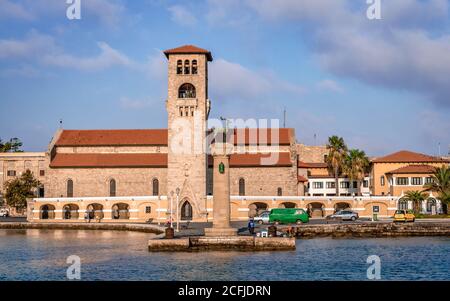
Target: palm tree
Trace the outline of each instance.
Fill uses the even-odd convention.
[[[444,210],[446,213],[448,208],[448,204],[450,201],[450,167],[443,165],[442,167],[436,168],[432,176],[432,182],[424,185],[425,191],[430,191],[438,193],[438,198],[444,206]]]
[[[416,214],[420,213],[420,206],[422,202],[423,201],[427,199],[429,195],[426,193],[422,191],[408,191],[404,194],[406,195],[403,197],[405,200],[412,201],[414,210],[415,215]]]
[[[328,140],[327,149],[329,151],[326,162],[329,168],[333,173],[335,178],[335,182],[336,196],[339,196],[339,174],[342,170],[345,160],[347,152],[347,147],[342,137],[335,136],[331,136]]]
[[[345,163],[343,167],[343,171],[349,178],[351,185],[355,179],[358,183],[358,195],[362,195],[362,182],[364,179],[365,175],[368,170],[370,164],[369,159],[366,155],[364,151],[357,149],[351,149],[345,159]]]

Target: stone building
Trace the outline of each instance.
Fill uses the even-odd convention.
[[[0,184],[27,169],[32,170],[43,184],[36,199],[29,203],[28,220],[35,222],[47,220],[58,222],[91,219],[99,221],[130,222],[181,220],[208,221],[212,219],[213,170],[210,146],[215,133],[214,128],[208,128],[209,114],[214,102],[208,96],[208,63],[214,59],[209,51],[194,46],[188,45],[164,51],[168,61],[168,95],[165,103],[168,116],[167,129],[109,130],[57,130],[46,153],[7,154],[0,156]],[[333,195],[332,180],[325,162],[327,151],[324,146],[308,146],[297,143],[294,128],[235,128],[229,130],[226,139],[234,146],[230,160],[231,218],[236,219],[245,219],[263,210],[279,207],[293,207],[310,208],[315,216],[323,216],[339,209],[349,207],[360,212],[362,216],[371,214],[376,210],[383,216],[390,216],[398,206],[397,189],[381,196],[376,178],[382,173],[399,178],[392,170],[378,167],[380,162],[375,160],[373,172],[363,182],[364,187],[362,196],[357,196],[358,190],[346,178],[341,178],[342,192],[339,196]],[[415,162],[406,160],[404,165],[395,165],[394,170]],[[449,161],[444,160],[427,162],[431,166]]]

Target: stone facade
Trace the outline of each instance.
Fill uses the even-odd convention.
[[[328,153],[328,151],[325,146],[309,146],[302,144],[297,144],[297,151],[299,158],[300,161],[311,163],[321,163],[325,162],[325,157]]]
[[[40,197],[31,202],[33,216],[28,217],[32,222],[52,220],[57,222],[84,221],[87,213],[95,220],[121,222],[129,220],[140,222],[151,220],[165,222],[171,219],[202,221],[211,220],[213,215],[214,168],[209,156],[211,140],[207,137],[212,131],[206,128],[211,105],[208,95],[208,63],[213,58],[208,51],[190,46],[165,51],[168,61],[168,96],[166,102],[169,128],[161,130],[58,130],[45,153],[0,154],[0,192],[5,181],[10,180],[30,168],[43,185],[39,191]],[[370,192],[361,197],[308,196],[308,179],[330,176],[325,162],[326,146],[308,146],[296,143],[294,129],[276,129],[276,135],[271,131],[257,132],[256,136],[230,142],[234,147],[230,156],[230,210],[232,219],[243,220],[261,211],[281,207],[311,208],[314,216],[320,217],[331,213],[345,205],[359,212],[361,216],[371,216],[376,207],[380,216],[391,216],[398,206],[399,189],[386,186],[382,187],[377,181],[392,170],[416,162],[411,160],[406,163],[374,163],[370,177]],[[262,156],[268,153],[278,158],[269,165],[263,163]],[[440,160],[427,164],[436,167],[449,162]],[[408,158],[423,158],[424,155],[408,152]],[[244,132],[251,133],[251,129],[240,129]],[[279,136],[275,142],[268,138]]]
[[[205,144],[206,132],[206,122],[208,118],[210,103],[208,96],[207,56],[203,54],[195,54],[178,53],[168,55],[168,98],[166,104],[168,116],[168,135],[169,147],[168,151],[167,184],[168,192],[180,190],[179,198],[189,202],[192,206],[194,219],[207,214],[205,206],[207,191],[207,157]],[[183,85],[192,85],[194,89],[184,94],[181,89]],[[196,64],[196,72],[194,72],[194,64]]]
[[[68,188],[67,186],[68,180],[72,180],[73,186],[73,197],[94,197],[111,196],[111,191],[110,186],[111,180],[115,180],[115,196],[142,196],[167,195],[167,168],[76,168],[53,168],[48,170],[47,176],[45,182],[46,197],[55,198],[68,196]],[[158,189],[154,192],[153,181],[158,181]]]

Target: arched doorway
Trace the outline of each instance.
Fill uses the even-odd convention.
[[[112,206],[112,219],[129,219],[129,205],[125,203],[117,203]]]
[[[349,203],[345,202],[339,202],[334,205],[334,211],[337,212],[343,210],[349,210],[351,209],[351,205]]]
[[[279,207],[280,208],[297,208],[297,204],[296,204],[292,202],[284,202],[280,204]]]
[[[95,203],[87,206],[87,212],[90,220],[91,219],[95,219],[99,220],[103,219],[104,216],[103,211],[103,205],[96,203]]]
[[[192,205],[186,200],[181,207],[181,220],[192,220],[193,216],[193,214]]]
[[[55,218],[55,214],[54,209],[55,211],[55,206],[48,204],[44,204],[46,205],[42,205],[40,209],[40,219],[45,219],[43,220],[49,219],[53,219]]]
[[[309,204],[308,203],[307,209],[308,207],[308,211],[311,217],[324,217],[325,209],[325,205],[322,203],[318,202],[314,202]]]
[[[269,206],[265,203],[260,202],[256,202],[249,205],[249,217],[251,218],[257,216],[263,212],[263,211],[267,211],[268,207]]]
[[[437,214],[437,210],[436,203],[437,205],[436,199],[432,198],[428,198],[426,202],[426,207],[427,213],[433,214]]]
[[[63,219],[67,219],[65,220],[72,219],[78,219],[79,217],[79,212],[78,214],[79,206],[75,204],[68,204],[63,207]]]

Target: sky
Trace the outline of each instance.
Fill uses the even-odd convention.
[[[350,148],[364,149],[369,156],[380,156],[403,149],[436,155],[449,153],[450,143],[450,3],[446,0],[381,0],[381,19],[368,19],[366,0],[200,0],[196,1],[134,0],[81,0],[81,19],[67,19],[67,0],[0,0],[0,138],[4,140],[14,137],[21,138],[25,151],[44,151],[61,121],[64,129],[166,128],[167,62],[161,51],[187,44],[192,44],[211,51],[214,59],[209,68],[209,95],[212,105],[210,117],[276,119],[283,125],[283,111],[286,110],[286,126],[295,128],[298,142],[310,145],[324,144],[331,135],[342,135]]]

